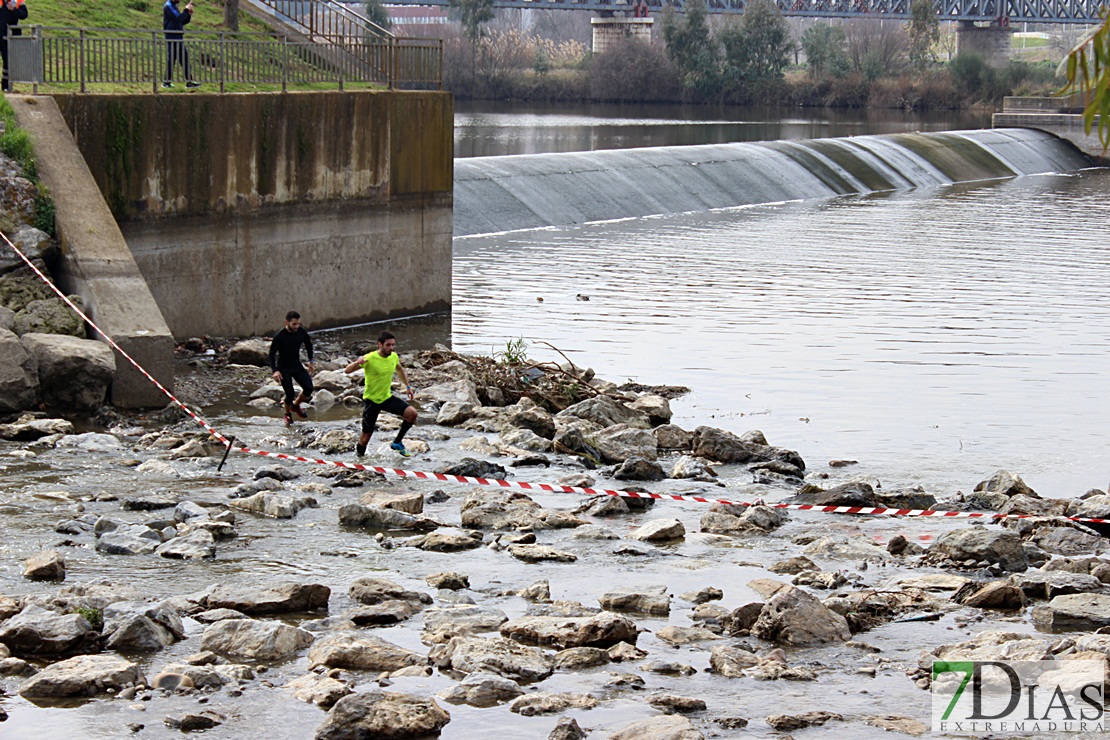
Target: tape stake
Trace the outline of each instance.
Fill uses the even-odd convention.
[[[217,468],[217,472],[221,472],[236,439],[235,436],[231,436],[228,440],[226,446],[225,451],[219,464]]]

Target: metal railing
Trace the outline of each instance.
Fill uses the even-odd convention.
[[[289,86],[334,83],[342,89],[345,83],[372,83],[390,87],[442,88],[442,40],[372,36],[346,37],[342,46],[261,33],[184,31],[183,43],[189,59],[191,79],[204,85],[216,85],[221,93],[232,84],[279,85],[284,92]],[[9,38],[9,57],[12,83],[32,83],[37,94],[39,86],[79,86],[80,92],[88,92],[88,85],[115,84],[149,84],[156,93],[166,76],[168,43],[161,29],[89,29],[35,26],[23,28],[23,35]],[[179,62],[174,72],[178,82],[183,82],[185,73]]]

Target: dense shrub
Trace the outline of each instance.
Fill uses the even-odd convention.
[[[678,99],[681,94],[681,87],[675,67],[667,56],[661,45],[647,43],[630,38],[623,42],[612,45],[605,53],[593,55],[588,68],[590,97],[595,100],[621,102],[666,102]]]

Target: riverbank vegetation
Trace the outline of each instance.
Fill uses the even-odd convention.
[[[1065,28],[1049,39],[1028,33],[1015,39],[1011,61],[994,67],[980,55],[956,53],[954,24],[940,24],[929,0],[915,0],[910,21],[786,19],[769,0],[754,0],[741,15],[709,15],[703,0],[692,0],[681,15],[668,8],[655,21],[651,41],[630,36],[612,43],[602,54],[589,52],[589,27],[566,20],[567,13],[533,23],[529,32],[519,30],[519,23],[490,12],[486,21],[472,23],[462,32],[445,31],[445,87],[461,98],[517,100],[742,104],[940,109],[998,105],[1005,95],[1048,95],[1060,89],[1066,81],[1057,75],[1058,64],[1075,42],[1078,32]],[[459,0],[461,8],[484,0]]]

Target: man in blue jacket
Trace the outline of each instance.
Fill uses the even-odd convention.
[[[22,35],[17,27],[20,20],[28,18],[28,10],[23,0],[5,0],[0,8],[0,55],[3,63],[2,84],[2,91],[10,91],[10,80],[8,46],[8,37]]]
[[[197,88],[201,84],[192,79],[188,54],[183,41],[183,27],[191,21],[194,3],[190,0],[182,11],[178,7],[179,0],[166,0],[163,9],[163,27],[167,44],[166,76],[162,84],[162,88],[171,88],[174,62],[183,65],[187,88]]]

